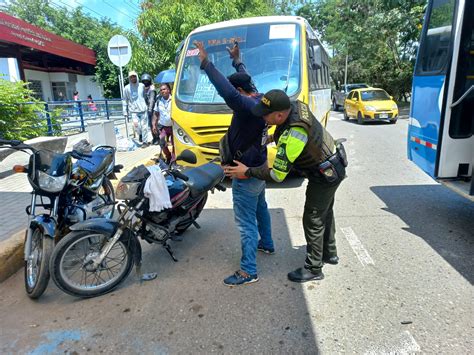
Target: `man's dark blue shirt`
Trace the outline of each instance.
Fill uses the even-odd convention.
[[[262,93],[255,96],[246,96],[241,94],[229,81],[225,76],[216,69],[212,62],[205,60],[200,66],[206,73],[219,94],[233,111],[233,115],[231,124],[228,130],[229,143],[232,154],[238,151],[245,151],[243,155],[239,160],[248,167],[255,167],[263,165],[267,159],[267,150],[264,139],[267,134],[267,126],[262,117],[255,116],[251,113],[251,109],[261,101]],[[239,61],[234,60],[232,64],[238,72],[246,72],[245,65]]]

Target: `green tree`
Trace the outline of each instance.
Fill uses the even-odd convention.
[[[29,138],[44,135],[48,132],[47,122],[44,118],[45,113],[44,108],[44,104],[35,99],[32,95],[32,91],[28,89],[27,84],[21,81],[13,83],[4,79],[0,78],[0,136],[4,139],[14,139],[25,140]]]
[[[366,82],[370,84],[383,87],[390,93],[398,98],[405,97],[411,88],[411,80],[416,50],[416,42],[419,38],[425,1],[417,0],[322,0],[316,3],[306,4],[297,11],[298,15],[305,17],[333,50],[331,78],[336,83],[344,81],[345,56],[349,55],[348,76],[348,82]]]
[[[144,71],[153,65],[153,60],[147,52],[150,46],[143,42],[140,37],[130,31],[126,31],[105,17],[99,20],[90,16],[84,12],[81,6],[74,9],[56,6],[52,6],[48,0],[12,0],[6,7],[7,12],[32,24],[63,37],[93,49],[96,53],[97,64],[95,70],[95,79],[103,85],[105,97],[120,97],[118,79],[119,69],[109,61],[107,50],[107,45],[109,40],[113,35],[122,34],[129,38],[133,49],[133,56],[130,66],[134,65],[136,70]]]

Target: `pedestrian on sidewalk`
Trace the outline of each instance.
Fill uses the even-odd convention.
[[[155,105],[153,120],[153,132],[159,135],[159,138],[161,149],[165,156],[167,165],[174,159],[174,146],[172,125],[171,112],[171,89],[168,83],[162,83],[160,86],[159,97]],[[173,147],[173,152],[170,151],[168,145],[170,142]]]
[[[269,181],[282,182],[293,167],[308,179],[303,219],[303,225],[307,247],[307,252],[304,267],[296,269],[287,275],[290,280],[296,282],[303,282],[323,279],[324,275],[322,271],[323,263],[337,264],[339,260],[337,253],[335,237],[335,222],[333,210],[335,193],[341,182],[345,177],[346,157],[343,144],[337,144],[328,132],[313,115],[307,105],[301,102],[291,103],[289,98],[283,90],[271,90],[263,96],[260,103],[251,110],[253,114],[264,118],[269,125],[278,125],[273,136],[277,145],[277,154],[272,169],[265,167],[248,167],[237,161],[235,167],[228,166],[224,171],[228,177],[243,175]]]
[[[97,112],[97,107],[94,101],[93,100],[91,95],[90,94],[87,96],[88,106],[89,110],[95,113]]]
[[[145,95],[145,86],[141,83],[138,82],[138,74],[134,71],[130,71],[128,76],[129,78],[129,84],[126,85],[124,89],[124,98],[128,106],[128,110],[131,116],[134,127],[136,133],[142,137],[142,148],[148,147],[152,140],[151,132],[148,128],[148,124],[147,107]]]
[[[240,52],[237,41],[231,49],[227,48],[236,72],[227,78],[215,68],[214,64],[208,59],[207,53],[202,42],[195,42],[195,46],[199,49],[199,58],[201,62],[201,67],[206,73],[219,94],[233,111],[232,121],[222,143],[230,153],[230,161],[223,163],[232,163],[232,158],[251,167],[267,166],[267,153],[266,142],[268,127],[263,119],[252,114],[251,110],[258,104],[262,95],[258,93],[246,68],[240,59]],[[265,181],[239,174],[233,176],[232,184],[233,206],[235,220],[240,232],[242,253],[240,269],[225,279],[224,284],[232,287],[252,283],[258,281],[256,257],[257,250],[270,254],[274,254],[274,247],[271,230],[271,219],[265,197]]]

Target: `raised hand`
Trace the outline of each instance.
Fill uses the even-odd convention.
[[[234,42],[234,44],[232,48],[226,47],[226,48],[229,53],[231,59],[240,59],[240,49],[238,43],[239,42]]]
[[[203,42],[199,41],[194,41],[193,44],[195,47],[199,49],[199,58],[201,62],[202,63],[206,58],[207,60],[208,55],[204,47],[204,46]]]

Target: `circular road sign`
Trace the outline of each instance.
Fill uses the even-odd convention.
[[[132,54],[132,49],[130,43],[127,38],[121,35],[115,35],[108,41],[108,55],[113,64],[118,65],[116,66],[122,67],[128,64],[131,58]]]

